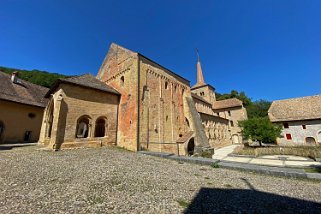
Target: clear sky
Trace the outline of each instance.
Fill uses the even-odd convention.
[[[0,0],[0,65],[14,68],[43,70],[71,75],[89,73],[96,74],[108,50],[110,43],[114,42],[142,54],[191,81],[191,86],[196,82],[196,57],[195,48],[199,50],[205,81],[215,87],[218,92],[224,93],[234,89],[245,92],[250,98],[271,100],[321,94],[321,0],[209,0],[178,1],[152,0],[143,1],[71,0]]]

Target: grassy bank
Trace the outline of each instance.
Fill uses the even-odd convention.
[[[277,146],[265,147],[258,147],[244,146],[243,148],[239,147],[234,150],[234,154],[243,155],[250,155],[258,157],[258,156],[267,155],[292,155],[297,156],[308,157],[313,159],[317,158],[321,158],[321,146],[311,147],[313,146],[306,146],[286,147]]]

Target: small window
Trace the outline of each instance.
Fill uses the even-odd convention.
[[[31,138],[31,135],[32,131],[26,131],[24,137],[24,142],[29,142]]]
[[[166,115],[166,121],[168,121],[168,115]]]
[[[123,75],[120,79],[120,85],[123,86],[124,86],[124,77]]]
[[[306,125],[302,125],[302,128],[305,129],[306,129]]]
[[[221,115],[219,113],[219,112],[217,112],[217,116]]]
[[[167,91],[168,87],[168,82],[166,80],[165,84],[165,88]]]
[[[204,96],[206,94],[204,92],[200,92],[200,96]]]
[[[182,89],[182,94],[184,94],[184,89]]]
[[[286,122],[284,123],[283,124],[284,128],[289,128],[289,124]]]
[[[230,122],[231,127],[234,127],[234,123],[235,122],[231,121]]]
[[[228,111],[228,115],[231,116],[231,111]]]
[[[28,116],[30,118],[35,118],[37,116],[33,113],[29,113]]]
[[[288,140],[292,140],[292,135],[290,134],[286,134],[286,139]]]

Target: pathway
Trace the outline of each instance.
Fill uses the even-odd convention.
[[[261,165],[269,166],[290,167],[307,167],[316,166],[321,167],[321,163],[308,158],[296,156],[286,155],[269,155],[257,157],[242,156],[240,155],[234,156],[228,155],[232,153],[233,153],[234,149],[240,145],[231,145],[226,147],[225,147],[215,150],[215,154],[211,157],[214,159],[228,161],[232,162],[245,163]]]

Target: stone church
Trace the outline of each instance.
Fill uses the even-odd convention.
[[[39,142],[55,149],[75,147],[98,147],[113,144],[134,151],[142,150],[189,155],[205,150],[211,151],[216,145],[232,143],[232,137],[230,119],[217,114],[217,111],[230,112],[230,107],[245,111],[244,118],[246,117],[246,112],[243,106],[224,106],[224,108],[215,109],[216,98],[214,88],[204,82],[200,61],[197,62],[198,82],[194,87],[190,88],[190,82],[184,78],[137,52],[132,51],[113,43],[110,48],[102,64],[96,77],[89,74],[58,80],[46,94],[49,101],[44,113]]]

